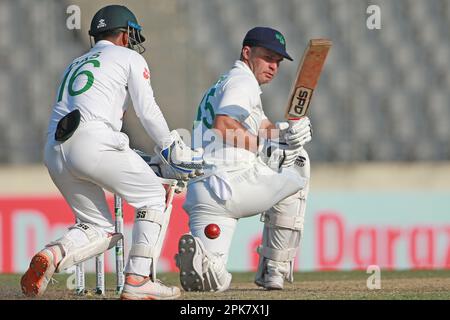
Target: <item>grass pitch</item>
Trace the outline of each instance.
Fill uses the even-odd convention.
[[[431,271],[381,271],[381,289],[367,289],[367,280],[370,275],[364,271],[332,272],[299,272],[295,274],[295,280],[294,284],[286,283],[283,291],[268,291],[257,287],[254,283],[254,273],[234,273],[231,287],[228,291],[221,293],[213,293],[183,292],[180,299],[195,300],[251,300],[255,299],[262,300],[321,300],[325,299],[330,300],[419,300],[427,299],[440,300],[450,300],[450,270]],[[70,275],[69,274],[55,275],[56,282],[50,284],[45,294],[41,299],[59,300],[64,299],[73,300],[116,299],[120,298],[115,294],[115,274],[108,274],[106,278],[107,291],[105,296],[98,296],[93,293],[95,288],[95,274],[86,274],[86,287],[91,290],[84,296],[76,296],[73,291],[67,288],[66,283]],[[19,284],[21,275],[15,274],[0,274],[0,299],[7,300],[26,299],[21,293]],[[167,284],[180,286],[177,273],[161,273],[158,278]]]

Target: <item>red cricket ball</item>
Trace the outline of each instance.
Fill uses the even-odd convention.
[[[206,226],[204,230],[205,235],[210,239],[215,239],[218,237],[219,237],[221,231],[218,225],[216,224],[210,224]]]

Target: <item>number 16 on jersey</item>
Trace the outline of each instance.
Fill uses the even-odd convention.
[[[88,70],[84,70],[88,65],[92,65],[95,69],[100,67],[100,61],[94,58],[99,58],[100,52],[95,54],[87,57],[82,60],[77,61],[71,64],[67,70],[63,78],[59,91],[58,95],[57,102],[60,102],[63,98],[66,83],[69,77],[69,74],[71,74],[68,85],[68,92],[70,96],[76,96],[83,93],[91,88],[94,82],[94,76],[92,72]],[[85,83],[81,88],[75,89],[78,79]],[[81,80],[80,76],[85,76],[85,80]],[[72,69],[74,71],[71,75]]]

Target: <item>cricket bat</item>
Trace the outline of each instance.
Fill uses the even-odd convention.
[[[285,115],[286,120],[297,120],[305,116],[308,110],[314,90],[317,84],[329,50],[332,45],[331,40],[325,39],[311,39],[307,47],[299,64],[297,74],[290,93]]]

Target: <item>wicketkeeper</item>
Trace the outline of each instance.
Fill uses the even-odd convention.
[[[103,8],[96,13],[92,20],[89,33],[94,39],[95,44],[90,51],[73,61],[64,72],[50,120],[45,151],[45,163],[52,179],[72,209],[79,223],[74,225],[60,238],[50,243],[32,258],[29,268],[21,279],[21,289],[26,296],[41,296],[53,274],[96,256],[113,247],[123,235],[114,232],[114,225],[105,196],[104,189],[120,196],[137,211],[132,236],[132,244],[125,270],[127,275],[121,299],[174,299],[180,296],[179,288],[166,286],[152,277],[151,270],[157,259],[168,220],[165,205],[165,191],[159,179],[143,159],[129,147],[129,140],[126,134],[120,132],[128,98],[132,100],[136,113],[150,137],[155,141],[160,159],[181,177],[195,176],[202,167],[202,150],[193,150],[185,145],[175,130],[171,132],[155,100],[150,81],[149,67],[140,53],[144,52],[142,29],[133,13],[124,6],[112,5]]]
[[[179,242],[179,251],[176,258],[180,271],[181,286],[187,291],[224,291],[230,286],[231,276],[226,267],[229,250],[236,224],[240,218],[261,214],[264,225],[262,245],[257,249],[260,257],[255,283],[267,289],[282,289],[285,278],[292,283],[294,262],[302,235],[304,218],[310,175],[310,163],[304,145],[312,139],[310,120],[306,117],[292,123],[282,122],[274,124],[265,116],[261,101],[261,85],[268,83],[276,76],[280,64],[284,58],[292,60],[286,50],[285,38],[279,31],[264,27],[257,27],[249,30],[243,41],[240,59],[235,62],[233,68],[219,79],[205,94],[200,104],[194,125],[193,144],[205,149],[205,175],[190,181],[184,206],[189,216],[190,234],[183,235]],[[221,231],[217,238],[211,239],[206,236],[204,230],[209,224],[217,224]]]

